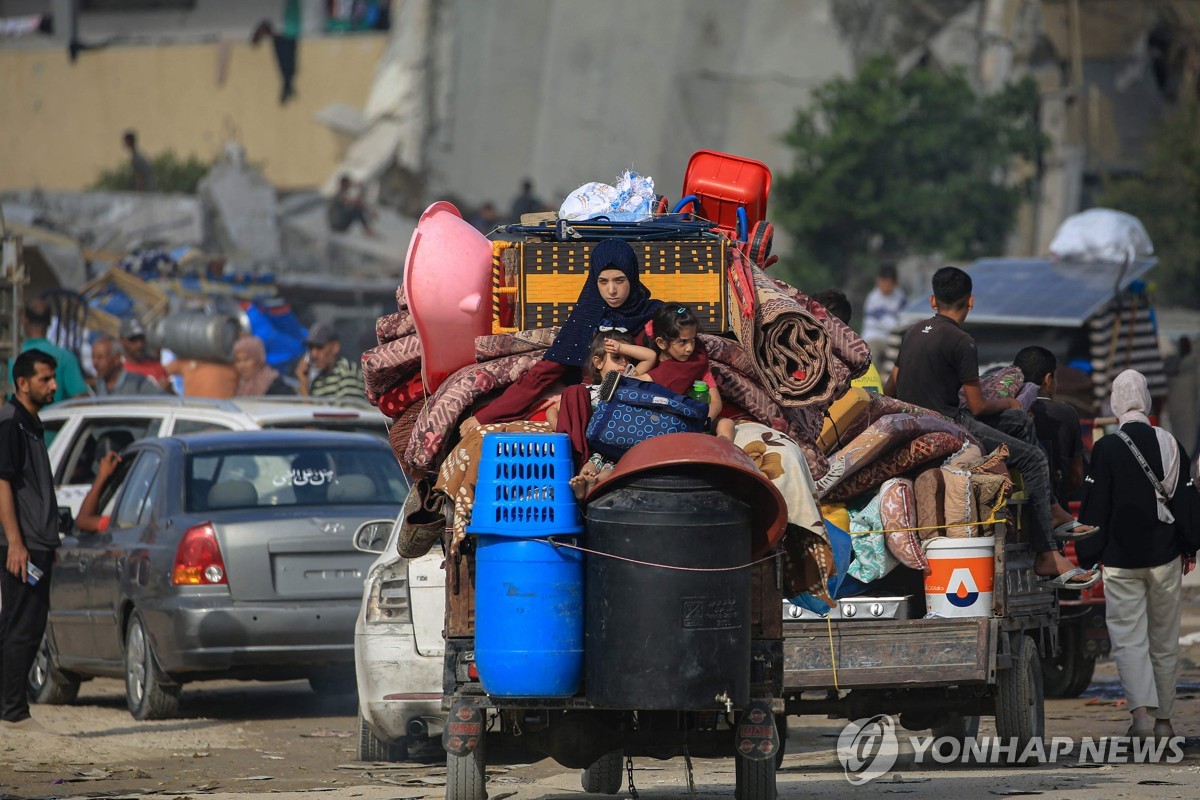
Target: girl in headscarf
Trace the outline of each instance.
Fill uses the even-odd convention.
[[[587,361],[594,336],[600,330],[619,330],[638,336],[662,304],[653,298],[640,280],[637,258],[631,246],[623,240],[610,239],[598,242],[591,252],[589,274],[571,314],[543,358],[492,402],[467,419],[459,429],[465,434],[479,425],[523,419],[557,383],[568,385],[579,382],[579,370]]]
[[[233,363],[238,376],[238,381],[234,396],[239,397],[251,397],[277,395],[294,395],[295,391],[286,383],[278,371],[268,366],[266,360],[265,345],[258,336],[244,336],[236,341],[233,348]]]
[[[1172,723],[1177,679],[1182,577],[1195,566],[1195,541],[1179,536],[1168,501],[1189,481],[1186,471],[1189,460],[1183,447],[1167,432],[1151,425],[1147,415],[1152,404],[1144,375],[1134,370],[1125,370],[1113,380],[1111,404],[1121,426],[1118,434],[1101,437],[1094,446],[1089,472],[1085,480],[1080,522],[1100,527],[1100,534],[1075,543],[1081,563],[1103,562],[1107,624],[1122,686],[1132,718],[1127,737],[1173,738]]]

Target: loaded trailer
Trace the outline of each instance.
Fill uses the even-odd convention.
[[[934,735],[962,739],[977,735],[980,717],[993,716],[998,737],[1017,741],[1017,753],[1044,734],[1044,698],[1042,660],[1058,656],[1059,602],[1056,593],[1033,573],[1034,556],[1020,526],[1021,497],[1010,499],[1006,523],[995,525],[992,604],[986,616],[923,618],[924,602],[918,580],[915,596],[890,598],[858,597],[840,602],[830,616],[838,619],[818,621],[809,614],[784,607],[783,670],[785,710],[788,715],[824,715],[862,721],[880,715],[900,715],[900,724],[912,730],[932,729]]]

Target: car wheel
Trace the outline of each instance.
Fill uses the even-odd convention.
[[[387,742],[377,737],[366,723],[360,710],[358,717],[359,729],[359,735],[357,751],[357,760],[372,762],[396,762],[404,760],[407,756],[407,748],[404,742]]]
[[[348,669],[324,671],[310,675],[308,681],[311,689],[321,697],[342,696],[357,693],[356,679],[352,668]]]
[[[32,702],[42,704],[69,704],[77,697],[80,688],[81,680],[77,675],[64,671],[57,667],[48,632],[43,638],[28,677],[28,694]]]
[[[178,710],[181,687],[169,681],[158,668],[157,661],[141,615],[135,611],[129,622],[126,636],[125,659],[125,680],[127,705],[132,716],[138,720],[162,719],[173,716]]]

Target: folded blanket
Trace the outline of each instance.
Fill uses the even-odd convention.
[[[376,337],[378,344],[383,344],[415,333],[415,325],[411,313],[406,309],[392,314],[381,316],[376,320]]]
[[[869,583],[883,577],[898,565],[898,561],[888,550],[884,534],[880,532],[883,528],[881,508],[881,494],[876,494],[862,509],[850,512],[850,531],[853,535],[851,542],[854,558],[849,567],[847,574],[865,583]]]
[[[961,442],[965,431],[959,425],[939,416],[918,416],[910,414],[890,414],[880,418],[839,451],[830,462],[828,472],[817,482],[817,489],[823,496],[839,483],[847,479],[866,466],[897,447],[923,434],[936,431],[948,432]]]
[[[894,398],[872,393],[869,406],[866,412],[861,414],[848,424],[844,430],[840,431],[840,439],[844,442],[849,442],[881,418],[891,414],[906,414],[918,417],[930,416],[945,420],[948,418],[932,410],[900,401]],[[979,444],[965,429],[959,426],[958,434],[963,436],[969,441]]]
[[[720,363],[757,382],[758,378],[758,372],[753,360],[745,347],[737,341],[722,336],[700,333],[697,338],[704,344],[710,362]]]
[[[376,405],[380,396],[420,372],[422,349],[419,339],[414,333],[381,344],[364,352],[361,357],[364,385],[368,398]]]
[[[809,311],[781,289],[762,270],[755,267],[752,271],[755,283],[757,307],[753,320],[734,314],[733,321],[738,339],[753,355],[754,366],[762,384],[777,402],[786,407],[827,404],[845,389],[849,379],[849,369],[843,364],[839,370],[824,326]]]
[[[437,461],[462,417],[479,398],[514,382],[542,357],[540,353],[511,355],[481,364],[469,365],[454,372],[440,385],[416,419],[413,434],[405,451],[396,454],[401,466],[409,471],[428,472]]]
[[[825,411],[824,406],[811,406],[803,408],[789,408],[784,411],[789,424],[788,432],[800,444],[811,472],[816,479],[824,478],[829,469],[829,460],[816,444]]]
[[[424,398],[425,392],[422,379],[418,371],[405,381],[379,396],[376,404],[381,412],[390,419],[397,419],[407,411],[414,403]]]
[[[903,475],[923,463],[942,458],[955,452],[962,446],[963,440],[950,433],[942,431],[934,431],[920,436],[891,451],[833,487],[821,499],[830,501],[847,500],[881,485],[887,479]]]
[[[523,353],[535,352],[549,348],[558,334],[560,328],[553,327],[524,330],[513,333],[497,334],[475,337],[476,360],[482,363],[496,358]]]
[[[388,440],[397,459],[403,464],[401,457],[409,445],[417,418],[423,410],[427,400],[422,396],[404,410],[399,417],[395,418],[389,430]],[[420,476],[421,471],[409,470],[411,477],[416,478]]]

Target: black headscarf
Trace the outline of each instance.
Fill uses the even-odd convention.
[[[601,325],[623,328],[636,337],[663,303],[651,298],[648,289],[640,282],[637,258],[631,246],[625,240],[609,239],[597,243],[591,252],[588,278],[568,319],[544,357],[547,360],[570,366],[582,366],[589,355],[592,340]],[[597,283],[600,273],[608,269],[620,270],[630,282],[630,292],[625,302],[617,308],[610,307],[600,294]]]

